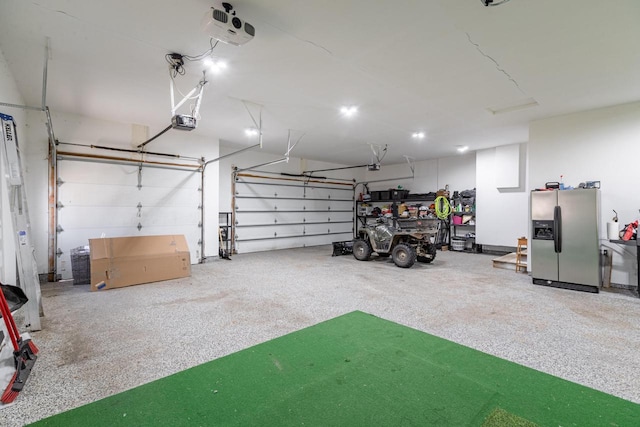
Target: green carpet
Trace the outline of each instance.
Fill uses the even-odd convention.
[[[34,426],[285,426],[294,425],[317,426],[561,426],[638,426],[640,422],[640,405],[521,366],[410,328],[360,312],[353,312],[104,399],[37,422]]]

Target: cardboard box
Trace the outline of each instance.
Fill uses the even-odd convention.
[[[108,289],[172,279],[191,276],[190,252],[185,237],[181,235],[158,235],[154,236],[124,237],[90,239],[91,287],[92,291]]]

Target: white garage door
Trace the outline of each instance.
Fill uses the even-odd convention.
[[[253,176],[246,174],[238,174],[235,181],[235,202],[236,212],[235,249],[239,253],[329,244],[334,241],[351,240],[353,235],[353,219],[354,197],[353,185],[329,182],[299,181],[294,179]]]
[[[200,197],[201,173],[196,170],[163,168],[123,164],[102,163],[71,159],[58,161],[58,245],[57,272],[64,280],[72,277],[70,254],[72,248],[88,245],[89,238],[178,234],[185,234],[191,253],[191,263],[197,263],[200,257]]]

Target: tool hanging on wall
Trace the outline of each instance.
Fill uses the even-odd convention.
[[[34,248],[32,244],[31,235],[32,228],[30,223],[23,177],[17,134],[17,128],[13,117],[0,113],[0,119],[2,127],[2,152],[0,156],[4,158],[6,187],[8,191],[9,207],[12,220],[12,224],[15,243],[15,249],[20,286],[24,291],[29,300],[25,307],[25,327],[30,331],[36,331],[41,329],[40,315],[41,311],[41,294]]]

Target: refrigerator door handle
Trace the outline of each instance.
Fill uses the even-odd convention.
[[[556,253],[562,253],[562,231],[561,226],[562,222],[561,213],[561,206],[555,206],[554,209],[554,248]]]

